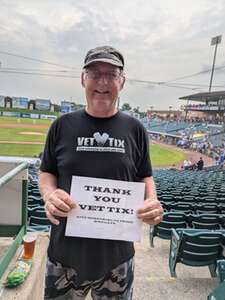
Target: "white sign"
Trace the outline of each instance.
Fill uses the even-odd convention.
[[[40,114],[40,119],[50,119],[54,120],[58,117],[55,115],[50,115]]]
[[[70,212],[67,219],[66,236],[74,236],[92,238],[116,240],[135,241],[141,241],[141,229],[142,221],[137,218],[136,213],[137,208],[143,207],[144,199],[145,184],[141,182],[131,182],[96,178],[72,176],[71,195],[78,205],[78,206]]]

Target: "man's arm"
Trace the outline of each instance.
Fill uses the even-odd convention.
[[[162,219],[163,213],[163,209],[159,201],[158,201],[153,177],[151,176],[152,177],[147,177],[142,180],[145,184],[145,200],[144,204],[141,208],[137,210],[137,214],[138,218],[142,219],[142,221],[150,225],[152,225],[160,223]]]
[[[61,189],[57,189],[57,180],[55,176],[53,174],[45,172],[40,171],[39,176],[39,189],[42,196],[43,200],[45,203],[45,208],[46,214],[48,218],[53,224],[58,225],[60,221],[56,218],[59,217],[67,217],[68,213],[72,208],[76,207],[76,205],[74,201],[70,196],[68,193]]]
[[[143,181],[145,184],[145,200],[149,198],[152,199],[157,199],[157,196],[155,184],[153,177],[151,176],[152,177],[147,177],[143,179]]]

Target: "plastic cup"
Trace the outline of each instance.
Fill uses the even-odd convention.
[[[32,259],[34,253],[36,238],[37,238],[36,234],[32,233],[26,233],[28,234],[24,235],[23,240],[24,249],[23,258],[26,259]]]

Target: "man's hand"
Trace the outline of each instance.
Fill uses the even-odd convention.
[[[137,217],[143,221],[144,222],[150,225],[155,225],[161,222],[163,215],[163,209],[160,203],[157,199],[153,199],[147,198],[144,203],[143,207],[137,210]]]
[[[56,217],[67,217],[69,211],[77,206],[75,202],[73,200],[68,193],[61,189],[56,189],[52,192],[48,192],[44,194],[43,199],[45,203],[45,208],[46,214],[48,218],[53,224],[58,225],[59,225],[59,221]]]

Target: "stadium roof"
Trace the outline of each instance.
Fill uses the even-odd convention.
[[[225,99],[225,91],[217,91],[215,92],[206,92],[198,93],[186,96],[180,97],[179,99],[183,100],[187,100],[203,102],[210,101],[215,101],[215,102],[220,100]]]

